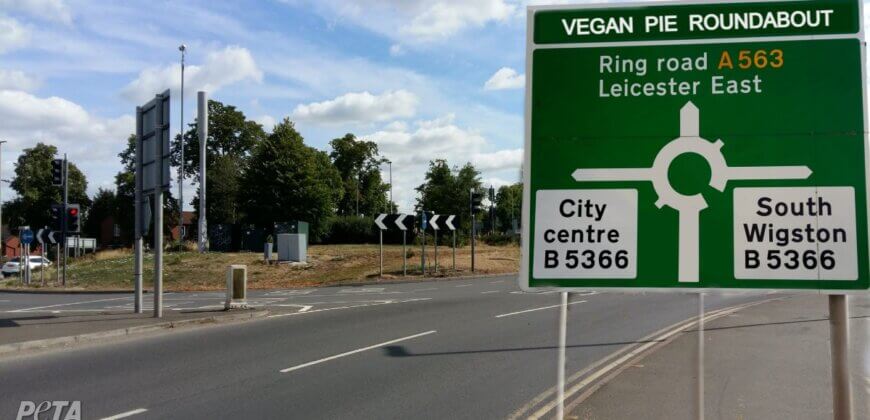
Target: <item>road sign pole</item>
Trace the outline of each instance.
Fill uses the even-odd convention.
[[[434,230],[434,261],[435,267],[434,271],[437,275],[438,269],[438,238],[437,236],[438,230]]]
[[[406,235],[407,231],[403,229],[403,245],[402,250],[403,250],[402,254],[403,258],[403,276],[407,276],[407,262],[406,241]]]
[[[705,361],[704,357],[705,351],[705,293],[698,293],[698,330],[697,353],[697,384],[696,407],[697,419],[704,420],[705,416],[705,379],[704,374],[705,370],[704,365]]]
[[[472,188],[470,191],[470,205],[471,227],[471,270],[473,274],[475,271],[475,236],[476,230],[475,223],[473,197],[474,191]]]
[[[383,230],[379,228],[379,237],[380,259],[379,273],[380,277],[383,277],[383,257],[384,253],[383,246]]]
[[[453,245],[452,254],[452,261],[453,271],[457,270],[456,269],[456,235],[455,228],[452,232]]]
[[[566,362],[566,349],[567,327],[568,292],[561,292],[561,303],[559,323],[559,339],[557,380],[558,398],[557,419],[564,419],[565,380]]]
[[[425,275],[426,271],[425,270],[425,250],[426,236],[425,229],[421,229],[422,236],[422,240],[421,265],[421,271],[422,275]]]
[[[852,420],[852,400],[848,358],[849,342],[847,297],[843,295],[829,295],[829,322],[832,362],[831,360],[833,405],[833,420]]]
[[[66,286],[68,254],[67,233],[68,228],[67,224],[68,200],[68,164],[67,155],[64,153],[63,173],[64,171],[63,180],[63,187],[64,191],[63,198],[62,234],[63,266],[62,281],[62,285]]]
[[[134,269],[134,313],[140,314],[143,312],[142,303],[143,303],[142,276],[143,243],[142,232],[143,214],[142,207],[142,174],[140,173],[142,155],[141,138],[136,140],[136,159],[135,182],[134,205]],[[136,122],[137,128],[137,136],[142,136],[143,127],[141,115],[143,110],[138,106],[136,110],[137,114]]]
[[[40,239],[40,248],[42,260],[42,263],[40,273],[40,279],[42,286],[45,286],[45,269],[46,271],[45,263],[46,259],[45,258],[45,245],[44,240],[41,236]]]
[[[199,181],[200,187],[200,197],[198,221],[198,234],[199,252],[204,253],[208,251],[207,240],[207,222],[206,201],[207,197],[206,190],[206,146],[208,135],[208,93],[201,90],[198,94],[198,116],[197,123],[199,139],[200,153],[200,177]]]
[[[162,287],[163,275],[162,271],[163,265],[163,234],[162,230],[163,224],[163,196],[162,185],[157,185],[154,194],[154,225],[153,229],[154,243],[154,283],[153,287],[154,299],[154,307],[153,316],[156,318],[162,318],[163,314],[163,304]]]

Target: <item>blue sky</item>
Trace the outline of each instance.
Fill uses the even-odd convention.
[[[310,146],[326,150],[329,140],[348,132],[378,142],[385,157],[392,159],[396,199],[404,210],[409,210],[429,159],[444,158],[457,165],[472,161],[483,171],[485,182],[497,185],[518,181],[522,151],[523,66],[525,50],[525,1],[501,0],[460,1],[384,0],[270,0],[254,2],[190,1],[93,2],[73,0],[0,0],[0,135],[5,140],[2,178],[10,178],[19,152],[41,140],[56,145],[87,173],[92,194],[100,187],[111,188],[120,165],[116,156],[133,128],[134,107],[166,88],[173,89],[173,127],[179,127],[179,43],[188,45],[185,85],[185,121],[190,122],[195,114],[196,90],[208,90],[212,98],[238,106],[248,117],[264,124],[267,128],[284,117],[292,118]],[[11,191],[4,185],[4,198],[10,198]],[[191,198],[194,188],[189,185],[186,196]]]
[[[329,140],[349,132],[378,143],[383,155],[392,160],[396,200],[402,210],[409,211],[429,160],[443,157],[456,166],[470,161],[482,170],[485,183],[499,185],[518,181],[522,157],[525,36],[525,7],[535,0],[360,0],[148,1],[0,0],[0,139],[10,142],[4,147],[2,178],[11,178],[15,159],[22,150],[40,141],[55,144],[87,173],[91,194],[99,188],[113,188],[113,176],[120,168],[117,155],[134,129],[134,108],[168,87],[173,91],[173,128],[179,129],[179,43],[188,45],[185,92],[186,122],[193,121],[196,91],[208,90],[212,98],[238,107],[249,117],[269,127],[284,117],[292,118],[308,144],[326,151]],[[188,183],[186,198],[192,198],[194,187]],[[11,198],[11,191],[3,184],[4,198]]]

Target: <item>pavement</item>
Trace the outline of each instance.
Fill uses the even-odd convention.
[[[86,343],[58,350],[0,356],[0,419],[16,415],[21,401],[81,401],[83,418],[252,418],[389,418],[478,419],[524,417],[530,406],[543,417],[553,416],[559,294],[519,292],[515,275],[503,277],[352,287],[266,291],[251,293],[251,302],[270,313],[260,320],[171,330],[164,333],[122,337],[99,343]],[[585,292],[572,294],[569,313],[568,372],[588,372],[610,356],[648,344],[648,337],[686,321],[697,311],[695,296],[678,294],[620,294]],[[0,294],[0,313],[5,318],[28,316],[86,316],[108,310],[130,309],[133,296],[41,295]],[[167,313],[207,309],[220,303],[220,293],[177,293],[166,296]],[[712,311],[763,300],[770,296],[739,294],[707,297],[707,308]],[[12,321],[2,331],[17,328]]]
[[[706,420],[731,419],[829,419],[833,417],[832,406],[827,296],[792,296],[772,302],[746,308],[706,323],[705,332],[704,395]],[[695,400],[697,381],[697,327],[691,325],[685,332],[646,357],[630,360],[620,373],[587,395],[579,392],[566,400],[571,419],[695,419]],[[867,341],[870,330],[870,296],[850,296],[851,369],[852,377],[854,419],[870,419],[870,352]]]

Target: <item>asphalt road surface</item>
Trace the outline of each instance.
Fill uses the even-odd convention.
[[[509,277],[372,286],[254,292],[250,295],[252,304],[270,308],[272,315],[264,320],[178,331],[0,360],[0,418],[14,418],[21,401],[81,401],[83,418],[149,418],[172,419],[205,418],[366,418],[501,419],[515,415],[555,384],[559,293],[520,293],[514,276]],[[696,296],[675,294],[624,294],[584,292],[572,295],[568,323],[568,376],[651,333],[696,315]],[[133,297],[113,295],[5,295],[0,296],[0,312],[26,313],[93,312],[131,308]],[[221,304],[223,293],[176,293],[166,295],[166,311],[202,308]],[[759,299],[759,295],[707,296],[708,311]]]

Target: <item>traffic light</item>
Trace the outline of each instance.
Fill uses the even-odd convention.
[[[62,217],[63,217],[63,204],[51,204],[51,227],[53,231],[62,231],[63,227],[62,225],[63,221]]]
[[[63,159],[56,159],[52,161],[51,169],[52,179],[52,186],[62,186],[64,181],[63,167],[64,161]]]
[[[80,216],[81,216],[79,204],[69,204],[67,210],[67,233],[79,233],[81,229],[80,228]]]
[[[479,192],[473,189],[470,194],[471,194],[471,204],[472,214],[476,214],[482,211],[482,207],[483,193]]]

